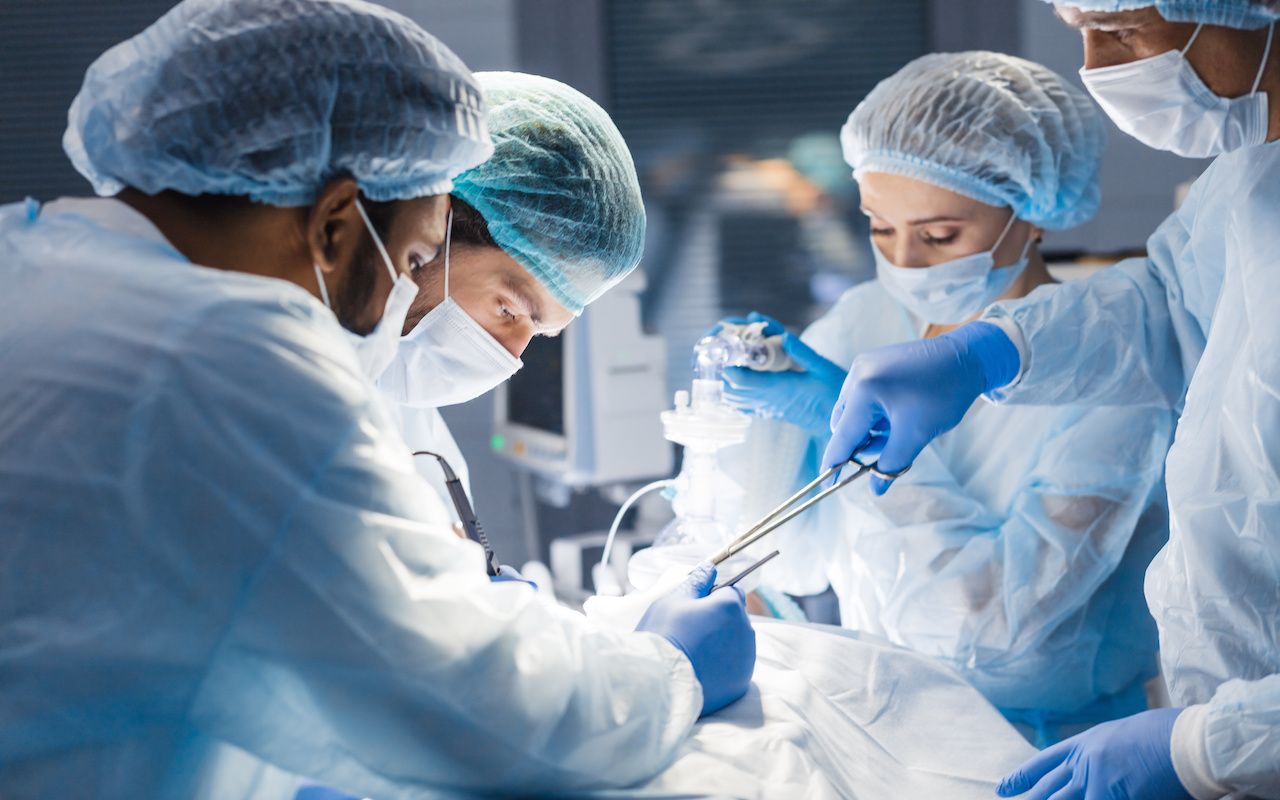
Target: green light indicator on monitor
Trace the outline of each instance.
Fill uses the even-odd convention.
[[[492,449],[496,451],[502,451],[505,447],[505,437],[500,434],[494,434],[491,438],[490,444]]]

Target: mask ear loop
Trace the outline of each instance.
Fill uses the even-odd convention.
[[[326,308],[332,309],[329,296],[326,285],[324,280],[322,271],[318,263],[312,263],[319,288],[321,298]]]
[[[999,249],[1008,233],[1011,229],[1014,222],[1017,220],[1016,213],[1011,208],[1011,216],[1005,227],[1000,235],[988,252],[992,253],[994,256],[994,252]]]
[[[1275,29],[1274,21],[1268,28],[1268,34],[1261,64],[1252,87],[1251,94],[1256,94],[1266,69],[1272,47]]]
[[[1186,45],[1181,49],[1180,54],[1185,57],[1187,53],[1194,43],[1202,29],[1205,23],[1199,23],[1193,32],[1193,33]]]
[[[1027,258],[1031,245],[1037,241],[1029,235],[1024,245],[1024,248],[1018,260],[1020,261]]]
[[[452,206],[448,213],[446,231],[446,237],[444,245],[444,294],[442,302],[449,298],[449,283],[450,261],[451,237],[453,214]]]
[[[1016,212],[1012,212],[1010,218],[1000,236],[989,251],[992,254],[994,262],[994,252],[999,249],[1008,233],[1011,229],[1013,224],[1017,219]],[[1022,252],[1018,259],[1019,262],[1026,257],[1033,240],[1029,235]],[[992,267],[995,269],[1002,269],[1006,267]],[[1005,265],[1009,267],[1014,265]]]
[[[386,249],[382,240],[374,228],[363,206],[358,198],[355,201],[355,206],[372,238],[374,243],[388,270],[393,284],[398,280],[398,276],[388,252]]]

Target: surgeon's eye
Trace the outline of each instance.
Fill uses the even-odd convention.
[[[878,228],[873,226],[870,230],[871,235],[874,237],[883,237],[891,235],[893,232],[893,228]]]
[[[930,233],[926,231],[921,234],[922,240],[927,244],[934,246],[944,246],[955,242],[959,235],[959,231],[953,231],[947,234],[939,236]]]
[[[438,249],[428,257],[424,255],[420,252],[416,250],[410,252],[408,260],[411,272],[416,273],[433,261],[438,257],[440,251]]]
[[[511,310],[507,305],[503,304],[499,306],[501,315],[503,316],[505,320],[513,321],[517,319],[517,315],[511,311]]]

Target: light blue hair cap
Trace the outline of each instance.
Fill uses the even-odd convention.
[[[842,151],[856,178],[871,172],[898,174],[935,185],[990,205],[1011,207],[1018,218],[1047,229],[1066,229],[1081,224],[1095,214],[1100,202],[1098,171],[1106,139],[1100,115],[1091,99],[1052,71],[1030,61],[991,51],[931,54],[915,59],[895,74],[879,83],[854,110],[841,131]]]
[[[489,105],[488,123],[495,148],[493,158],[456,178],[453,194],[475,208],[486,221],[491,237],[505,252],[529,271],[563,306],[576,314],[633,270],[639,263],[644,244],[645,214],[638,179],[629,150],[608,114],[589,98],[565,84],[544,77],[512,72],[484,72],[476,74]]]
[[[306,206],[329,179],[351,175],[368,199],[383,201],[449,193],[452,176],[482,161],[491,152],[481,92],[469,70],[449,49],[406,17],[359,0],[184,0],[141,33],[111,48],[91,65],[70,110],[63,149],[99,195],[114,195],[128,185],[151,195],[166,189],[188,194],[236,195],[277,206]]]
[[[1115,12],[1135,10],[1154,6],[1159,14],[1166,20],[1177,22],[1195,22],[1244,29],[1257,29],[1271,24],[1280,18],[1277,9],[1280,5],[1270,0],[1045,0],[1061,6],[1073,7],[1082,11],[1097,12]]]

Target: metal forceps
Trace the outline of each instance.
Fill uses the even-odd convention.
[[[888,473],[877,469],[876,462],[866,463],[858,459],[861,449],[846,462],[829,468],[763,517],[754,525],[711,558],[712,563],[718,565],[793,519],[820,501],[869,472],[886,480],[893,480],[908,472],[909,466],[896,473]],[[851,464],[857,466],[857,470],[815,495],[804,500],[807,494]]]

